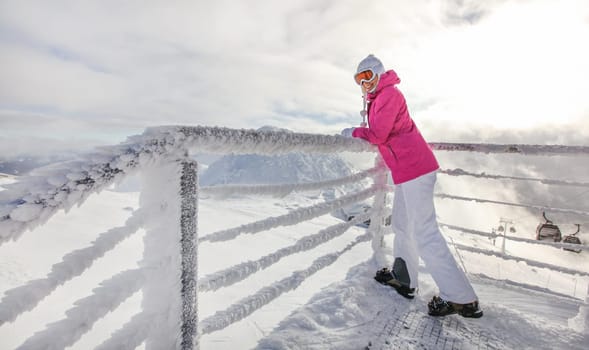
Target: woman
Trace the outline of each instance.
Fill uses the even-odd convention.
[[[409,114],[404,96],[396,86],[401,81],[393,70],[386,71],[380,60],[372,54],[361,61],[354,76],[356,83],[361,86],[367,106],[368,126],[356,127],[352,133],[352,137],[361,138],[377,146],[385,162],[391,171],[394,184],[396,185],[393,205],[392,224],[395,235],[393,252],[395,259],[392,270],[385,268],[377,272],[375,278],[378,282],[392,286],[398,293],[407,298],[413,299],[418,283],[418,265],[420,256],[439,289],[440,295],[434,297],[428,304],[428,313],[433,316],[441,316],[457,313],[465,317],[480,318],[483,314],[478,305],[478,299],[464,272],[459,268],[444,239],[437,224],[433,198],[433,191],[439,166],[431,149],[422,136]]]

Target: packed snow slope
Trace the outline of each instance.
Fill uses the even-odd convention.
[[[482,319],[466,319],[456,315],[437,318],[428,316],[426,311],[429,298],[435,293],[435,284],[429,275],[422,273],[420,296],[410,301],[400,296],[391,288],[377,283],[371,278],[378,267],[372,259],[352,268],[344,280],[330,285],[317,294],[305,305],[294,312],[281,322],[272,332],[258,343],[257,349],[444,349],[585,349],[589,341],[588,330],[575,330],[574,324],[583,322],[582,317],[589,317],[579,313],[579,302],[569,298],[523,288],[498,281],[473,275],[470,277],[481,301],[484,314]]]

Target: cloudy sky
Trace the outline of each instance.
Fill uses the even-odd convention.
[[[402,79],[400,87],[407,97],[412,116],[430,141],[537,142],[584,144],[589,134],[589,3],[585,0],[367,0],[301,0],[295,1],[239,0],[78,0],[0,0],[0,156],[38,148],[43,143],[44,149],[118,143],[130,135],[142,132],[146,126],[176,124],[253,128],[272,125],[297,131],[333,134],[360,121],[361,93],[351,78],[359,61],[371,52],[381,58],[387,69],[394,68]]]

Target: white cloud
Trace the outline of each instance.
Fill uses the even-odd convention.
[[[582,0],[551,1],[545,0],[476,2],[472,1],[392,1],[312,0],[289,2],[262,0],[242,2],[224,0],[218,1],[19,1],[3,0],[0,4],[0,124],[0,137],[17,133],[38,136],[46,131],[9,119],[13,111],[55,117],[63,126],[62,135],[70,128],[78,136],[99,134],[107,143],[115,140],[104,135],[162,124],[213,125],[256,128],[270,123],[300,131],[336,133],[343,127],[360,122],[361,96],[351,77],[358,61],[370,52],[382,58],[386,67],[397,69],[414,118],[424,127],[438,123],[457,125],[451,129],[490,127],[523,129],[532,126],[585,124],[589,105],[584,93],[589,76],[589,50],[583,41],[589,35],[589,4]],[[441,141],[448,135],[432,130],[423,131]]]
[[[582,122],[589,111],[589,105],[582,96],[589,77],[589,68],[585,62],[589,62],[589,48],[583,43],[589,34],[589,27],[582,19],[587,10],[587,6],[580,7],[580,2],[568,1],[558,3],[546,1],[530,1],[503,5],[475,26],[457,27],[435,33],[421,50],[422,56],[415,68],[423,71],[417,75],[423,77],[430,76],[429,85],[424,81],[410,87],[419,90],[417,99],[427,97],[435,102],[422,112],[449,121],[465,121],[477,124],[488,124],[506,128],[525,128],[545,124],[556,124]]]
[[[119,77],[90,69],[81,63],[61,60],[46,53],[24,47],[2,46],[1,49],[3,53],[0,57],[0,74],[4,82],[0,86],[0,103],[8,105],[45,106],[65,112],[91,110],[117,100],[125,91],[126,82]]]

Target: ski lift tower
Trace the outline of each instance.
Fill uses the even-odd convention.
[[[504,218],[500,218],[499,227],[498,225],[497,231],[504,234],[503,235],[502,250],[502,254],[505,254],[506,236],[508,229],[510,233],[515,233],[516,231],[515,226],[514,228],[514,223],[512,220]]]

